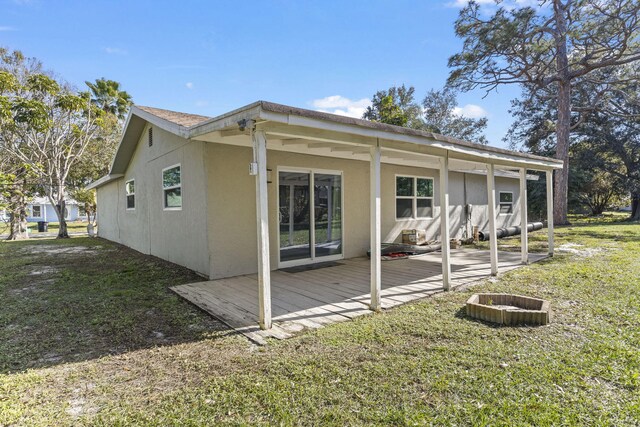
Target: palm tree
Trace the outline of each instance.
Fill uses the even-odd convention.
[[[120,90],[120,83],[112,80],[108,80],[104,78],[100,78],[95,81],[95,83],[85,82],[91,91],[91,102],[99,108],[118,117],[118,119],[124,119],[129,107],[132,103],[132,97],[125,91]]]

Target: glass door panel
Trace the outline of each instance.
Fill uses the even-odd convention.
[[[341,175],[329,174],[314,173],[314,216],[315,258],[333,255],[338,255],[342,253],[342,212]]]
[[[311,258],[311,252],[310,179],[310,173],[288,172],[279,172],[279,222],[280,244],[280,261],[284,262]]]

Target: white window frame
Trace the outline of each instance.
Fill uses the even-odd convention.
[[[127,211],[135,211],[136,204],[135,189],[135,178],[133,178],[126,181],[125,182],[125,207]],[[127,184],[128,184],[133,182],[134,186],[134,190],[132,193],[128,193]],[[133,196],[133,202],[134,200],[133,206],[132,208],[128,207],[128,198],[129,196]]]
[[[339,175],[341,178],[341,207],[342,211],[341,216],[342,223],[341,228],[341,234],[342,250],[340,254],[318,257],[315,256],[315,221],[311,221],[310,228],[310,258],[286,261],[281,261],[280,256],[280,233],[278,227],[277,238],[277,246],[278,268],[285,268],[303,265],[340,260],[344,259],[345,247],[345,223],[344,192],[345,194],[344,172],[340,170],[332,170],[313,168],[307,168],[283,166],[276,168],[276,213],[279,222],[279,217],[280,195],[279,188],[280,172],[310,173],[310,204],[309,208],[311,213],[315,212],[315,197],[314,193],[315,189],[313,183],[315,174],[320,174]]]
[[[31,208],[31,215],[29,215],[33,218],[43,218],[43,216],[44,206],[40,204],[36,205],[32,205]],[[34,215],[33,208],[37,207],[40,209],[40,213],[38,216]]]
[[[499,191],[498,198],[498,209],[499,215],[505,216],[512,215],[513,215],[514,211],[514,198],[513,191]],[[502,202],[501,199],[501,195],[503,194],[511,194],[511,202]],[[511,212],[505,213],[501,212],[501,207],[503,204],[506,205],[511,205]]]
[[[183,179],[181,164],[179,163],[163,168],[161,174],[162,199],[163,210],[168,211],[181,211],[182,209],[184,199],[184,195],[182,183],[182,177]],[[171,169],[175,168],[180,167],[180,181],[179,185],[176,185],[168,187],[164,187],[164,172]],[[181,205],[178,207],[167,207],[165,203],[166,202],[165,191],[174,189],[176,188],[180,188],[181,200]]]
[[[435,181],[433,177],[427,176],[422,176],[403,174],[396,174],[393,181],[394,189],[394,216],[397,222],[413,220],[424,220],[433,219],[433,216],[427,217],[417,217],[417,199],[426,199],[431,200],[432,216],[434,211]],[[413,186],[414,194],[411,196],[399,196],[397,193],[397,177],[406,178],[413,178]],[[409,218],[397,218],[397,205],[396,200],[398,199],[412,200],[412,216]],[[432,185],[433,195],[430,197],[417,196],[417,179],[426,179],[432,181]]]

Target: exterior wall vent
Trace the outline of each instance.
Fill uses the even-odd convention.
[[[150,148],[153,144],[153,129],[151,126],[148,131],[148,145]]]

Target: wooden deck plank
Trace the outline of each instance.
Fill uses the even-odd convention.
[[[370,294],[369,289],[370,261],[365,257],[342,260],[339,265],[294,273],[274,270],[271,274],[271,298],[273,314],[273,328],[269,330],[260,330],[257,324],[258,302],[258,282],[255,274],[176,286],[171,288],[176,293],[232,327],[255,342],[264,344],[268,338],[285,339],[306,329],[315,329],[328,324],[345,321],[369,313]],[[440,252],[382,262],[382,307],[386,309],[427,297],[443,290],[440,262]],[[452,272],[451,277],[453,287],[487,278],[490,274],[490,259],[488,251],[462,249],[451,251]],[[521,266],[521,254],[499,252],[499,272],[513,271]],[[545,254],[529,254],[530,264],[546,258]]]

